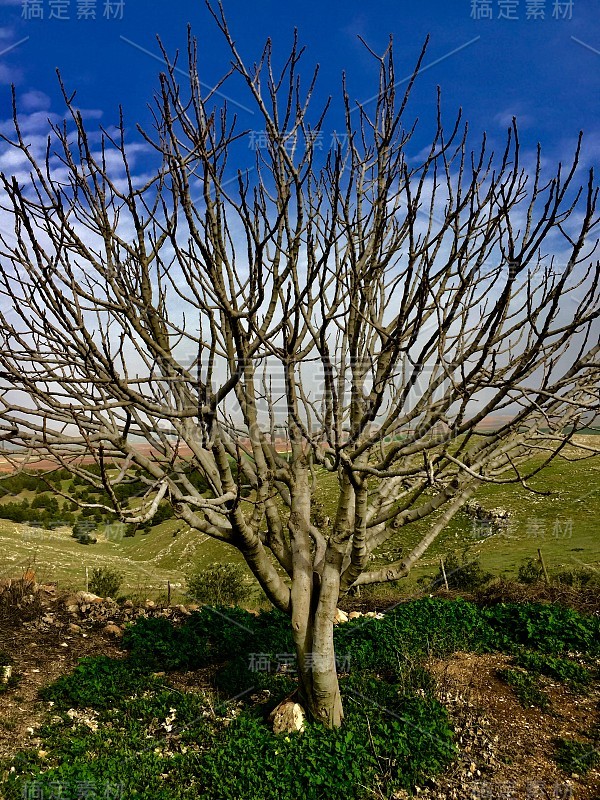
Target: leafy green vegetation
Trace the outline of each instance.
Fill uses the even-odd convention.
[[[159,681],[148,675],[146,671],[128,661],[112,659],[106,656],[82,659],[72,674],[60,678],[53,684],[41,690],[40,694],[43,699],[53,702],[58,709],[68,709],[74,706],[96,708],[107,708],[119,703],[124,697],[128,697],[156,685],[161,685]]]
[[[97,567],[90,573],[89,586],[90,591],[101,597],[107,597],[116,598],[118,594],[123,578],[122,574],[115,570],[109,567]]]
[[[246,582],[246,572],[240,564],[234,563],[214,563],[203,569],[195,572],[187,577],[187,595],[190,599],[213,604],[238,604],[247,600],[251,594],[250,586]]]
[[[436,680],[426,668],[428,656],[447,656],[456,651],[510,653],[514,664],[502,674],[522,703],[550,710],[550,700],[543,690],[543,675],[578,689],[588,682],[591,670],[564,654],[578,650],[582,663],[597,657],[600,646],[600,619],[555,606],[504,604],[484,607],[459,599],[426,598],[397,605],[381,619],[359,618],[336,628],[335,635],[345,715],[345,726],[333,732],[308,721],[304,733],[274,736],[267,722],[268,714],[296,688],[294,669],[280,669],[282,656],[293,653],[288,617],[274,610],[256,616],[239,608],[205,606],[177,626],[164,617],[140,618],[124,632],[125,658],[84,658],[73,672],[41,691],[44,699],[53,703],[41,731],[42,750],[24,751],[0,766],[6,777],[0,791],[7,800],[18,800],[27,785],[44,792],[61,783],[64,797],[75,800],[82,785],[119,786],[123,796],[144,800],[236,800],[357,799],[391,796],[400,789],[411,790],[449,765],[456,751],[448,715],[436,698]],[[555,757],[564,769],[580,773],[597,758],[593,746],[578,742],[558,743]],[[173,686],[177,671],[201,670],[203,684],[185,692]]]
[[[564,683],[576,690],[581,690],[590,683],[591,677],[590,671],[571,659],[557,658],[550,655],[525,650],[518,653],[513,659],[515,665],[522,668],[535,675],[544,675]]]
[[[550,699],[543,691],[540,686],[539,678],[523,670],[509,669],[498,670],[498,676],[514,689],[516,695],[523,706],[535,706],[545,711],[550,705]]]
[[[600,763],[600,749],[591,742],[582,742],[582,741],[559,738],[555,744],[555,759],[557,764],[566,772],[570,774],[575,773],[582,775],[586,775],[589,771]]]
[[[430,588],[433,590],[444,587],[444,575],[450,589],[471,591],[487,584],[493,578],[493,574],[482,569],[480,559],[469,556],[468,550],[464,550],[460,555],[452,551],[444,560],[444,572],[440,566],[437,574],[431,582]]]

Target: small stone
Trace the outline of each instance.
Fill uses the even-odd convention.
[[[67,642],[63,642],[59,645],[64,648],[68,648],[69,646]]]
[[[154,601],[147,599],[145,602],[145,608],[148,609],[153,609],[156,607],[156,603]]]
[[[75,596],[79,603],[94,603],[101,602],[102,598],[92,593],[88,592],[80,591]]]
[[[75,633],[80,633],[82,630],[81,626],[78,625],[73,623],[69,623],[68,628],[70,632]]]
[[[114,636],[120,639],[123,635],[123,630],[117,625],[113,623],[108,623],[103,629],[103,633],[110,636]]]

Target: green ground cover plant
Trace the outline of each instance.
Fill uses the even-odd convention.
[[[448,714],[436,698],[436,681],[426,668],[428,657],[448,656],[456,651],[511,653],[514,664],[502,674],[524,704],[549,708],[541,680],[544,675],[576,688],[585,686],[591,671],[565,654],[577,649],[584,663],[598,654],[599,619],[554,606],[504,604],[484,607],[459,599],[426,598],[397,605],[381,619],[359,618],[336,628],[336,648],[341,660],[340,679],[346,713],[344,728],[329,731],[308,721],[304,733],[275,737],[266,719],[278,702],[295,691],[295,673],[275,668],[276,658],[293,651],[286,616],[274,611],[257,616],[239,608],[203,607],[179,626],[164,618],[139,618],[123,635],[126,658],[86,657],[74,670],[40,692],[50,704],[47,720],[39,732],[44,756],[37,749],[24,751],[0,765],[0,775],[6,775],[0,791],[7,800],[19,800],[28,787],[40,792],[61,784],[65,800],[76,800],[81,785],[114,786],[134,800],[237,800],[356,799],[391,796],[400,789],[410,790],[450,765],[456,750]],[[557,743],[556,758],[563,768],[583,773],[582,763],[594,764],[595,743]],[[171,675],[210,667],[210,683],[191,692],[172,686]],[[273,663],[271,670],[252,667],[253,653]]]
[[[512,687],[521,704],[525,707],[533,706],[546,711],[550,705],[550,700],[547,694],[543,690],[540,685],[539,677],[531,674],[523,670],[509,668],[498,670],[498,676],[505,681],[508,685]]]
[[[585,775],[594,767],[600,764],[600,743],[585,742],[571,739],[560,738],[555,741],[555,759],[557,764],[568,774],[576,773],[581,775]]]

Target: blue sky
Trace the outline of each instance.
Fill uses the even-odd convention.
[[[413,2],[374,0],[368,4],[355,0],[327,5],[313,1],[296,4],[264,0],[259,4],[227,0],[224,7],[240,50],[250,62],[258,56],[265,38],[271,35],[280,58],[287,52],[295,25],[307,50],[304,62],[306,74],[314,63],[320,63],[319,97],[339,96],[341,71],[347,70],[351,95],[361,101],[371,96],[376,88],[376,66],[357,37],[361,35],[377,52],[383,49],[391,32],[395,39],[398,79],[410,73],[427,33],[432,37],[409,113],[423,120],[413,146],[426,146],[432,120],[437,85],[441,86],[445,119],[449,127],[460,105],[476,143],[484,129],[499,148],[513,113],[518,119],[522,140],[528,149],[540,140],[549,163],[568,157],[580,128],[586,133],[585,164],[595,164],[600,153],[598,106],[600,95],[600,2],[596,0],[557,4],[554,0],[456,0],[452,2]],[[44,133],[48,114],[62,116],[63,108],[54,71],[59,67],[69,91],[77,89],[79,106],[88,110],[89,126],[116,122],[118,104],[123,105],[128,123],[150,124],[148,108],[160,69],[156,34],[160,35],[170,53],[186,44],[186,25],[190,22],[199,41],[202,78],[208,85],[217,80],[227,67],[227,53],[202,1],[183,0],[175,2],[109,1],[111,19],[104,18],[106,0],[0,0],[0,120],[9,119],[9,83],[16,83],[21,112],[28,117],[30,132]],[[260,128],[254,116],[240,111],[240,125]],[[230,86],[227,90],[236,101],[246,102],[241,86]],[[335,105],[325,135],[336,128],[337,113]],[[87,5],[89,18],[78,18]]]

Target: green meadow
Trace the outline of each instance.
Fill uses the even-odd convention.
[[[536,558],[539,547],[550,571],[600,567],[600,456],[577,461],[558,459],[528,482],[529,490],[518,484],[501,485],[484,484],[474,498],[486,509],[502,507],[511,513],[506,530],[485,538],[476,524],[465,512],[459,512],[410,575],[393,587],[394,592],[412,594],[419,588],[418,580],[436,574],[440,558],[465,551],[468,558],[479,558],[483,569],[497,576],[515,577],[520,564],[527,558]],[[98,566],[109,566],[120,571],[124,577],[121,591],[129,596],[160,598],[165,596],[170,581],[173,601],[183,598],[186,574],[216,562],[242,560],[233,548],[183,527],[180,521],[169,519],[133,536],[123,536],[123,526],[106,520],[93,532],[97,543],[83,544],[72,537],[70,525],[48,529],[0,518],[0,578],[18,575],[27,568],[35,569],[38,580],[58,583],[60,588],[85,589],[87,572]],[[373,566],[398,559],[416,544],[436,517],[432,516],[400,531],[374,555]],[[319,474],[316,495],[326,515],[333,518],[336,500],[335,476],[324,472]],[[23,491],[17,496],[3,495],[0,504],[35,498],[35,492]],[[260,591],[256,585],[256,604],[261,602]]]

